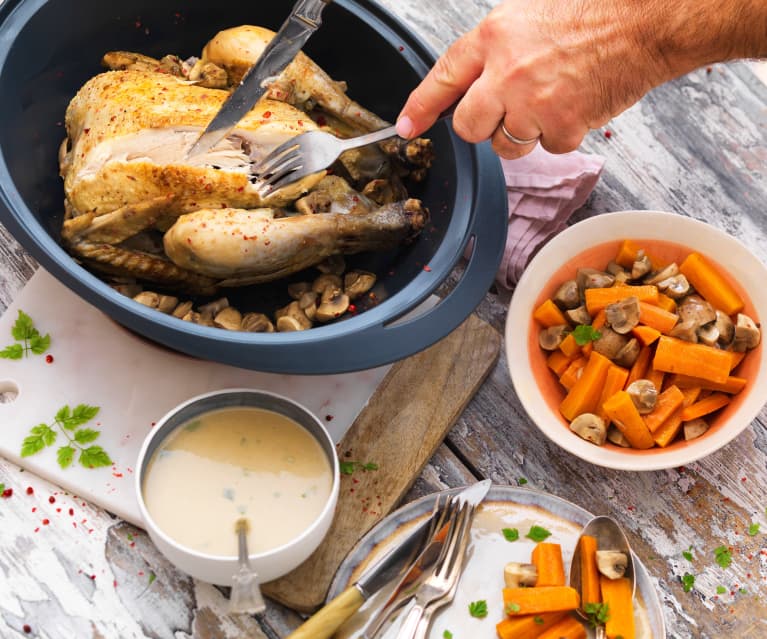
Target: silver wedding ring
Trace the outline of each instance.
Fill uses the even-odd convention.
[[[528,145],[533,143],[537,141],[540,136],[528,139],[523,139],[515,136],[507,130],[503,121],[500,126],[502,132],[507,139],[511,142],[518,145]]]

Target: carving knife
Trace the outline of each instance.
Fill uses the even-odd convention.
[[[414,530],[408,534],[406,538],[388,551],[383,557],[370,568],[364,572],[361,578],[317,612],[285,639],[325,639],[332,636],[340,626],[372,596],[381,588],[409,569],[411,564],[431,538],[435,521],[439,518],[440,509],[436,508],[428,518],[416,526]]]
[[[278,76],[290,64],[309,38],[320,27],[322,10],[333,0],[299,0],[288,17],[272,40],[268,44],[257,61],[248,71],[237,88],[226,100],[219,111],[192,147],[187,154],[187,158],[208,151],[226,136],[267,91],[270,79]]]
[[[371,618],[361,636],[362,639],[371,639],[378,636],[384,625],[395,613],[414,597],[422,583],[434,572],[441,557],[448,527],[458,515],[461,509],[468,504],[473,508],[479,505],[487,494],[492,484],[491,480],[487,479],[476,483],[451,497],[446,507],[451,510],[451,515],[448,521],[438,530],[434,531],[430,540],[417,559],[404,574],[392,594],[387,601]]]

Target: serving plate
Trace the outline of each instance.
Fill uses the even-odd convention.
[[[525,537],[532,525],[540,526],[553,533],[546,541],[562,545],[565,565],[569,566],[575,544],[582,527],[593,515],[583,508],[548,493],[510,486],[494,486],[477,512],[474,521],[468,559],[453,602],[434,615],[428,639],[443,639],[447,630],[454,638],[491,639],[496,637],[495,625],[504,618],[502,597],[503,579],[503,566],[510,561],[529,563],[535,543]],[[332,599],[357,579],[364,570],[402,537],[415,524],[430,513],[439,496],[456,493],[460,488],[428,495],[404,506],[384,519],[362,538],[340,566],[330,589],[328,599]],[[638,639],[663,639],[666,635],[661,605],[647,570],[635,554],[635,565],[637,580],[635,615]],[[393,585],[371,598],[336,634],[336,638],[350,638],[359,636],[374,610],[384,601]],[[485,618],[473,618],[468,611],[469,603],[482,599],[487,602],[488,614]],[[519,540],[508,542],[501,531],[505,528],[516,528],[519,532]],[[397,624],[396,620],[382,636],[388,639],[395,635]]]

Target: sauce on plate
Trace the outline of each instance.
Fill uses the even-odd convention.
[[[250,553],[260,553],[279,547],[297,537],[313,523],[323,510],[331,493],[333,483],[332,466],[318,441],[294,420],[274,412],[253,407],[238,407],[218,410],[199,416],[176,429],[155,451],[147,467],[143,484],[144,500],[148,511],[160,529],[177,543],[203,553],[222,556],[237,556],[236,521],[243,516],[249,519],[248,549]]]

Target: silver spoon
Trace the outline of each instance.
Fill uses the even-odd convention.
[[[632,598],[635,594],[636,582],[633,560],[633,555],[624,532],[615,520],[606,516],[599,516],[590,520],[585,526],[581,532],[573,554],[570,569],[570,586],[576,589],[581,597],[581,607],[577,609],[577,613],[584,619],[591,621],[590,617],[585,613],[582,593],[581,570],[581,538],[585,535],[594,537],[597,541],[597,549],[618,551],[625,554],[627,563],[623,576],[630,580],[632,593]],[[604,624],[597,624],[595,627],[596,639],[605,639],[606,635]]]
[[[240,517],[235,524],[235,531],[238,536],[238,553],[239,567],[238,572],[234,575],[230,597],[230,613],[262,614],[266,608],[260,589],[258,576],[252,569],[248,558],[247,537],[250,525],[248,520]]]

